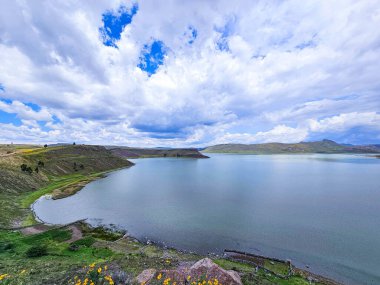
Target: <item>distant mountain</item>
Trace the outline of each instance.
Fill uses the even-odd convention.
[[[214,153],[235,153],[258,154],[271,154],[304,153],[380,153],[380,145],[366,145],[360,146],[339,144],[331,140],[325,140],[313,142],[303,142],[290,144],[288,143],[274,143],[252,144],[223,144],[211,146],[204,149],[203,152]]]

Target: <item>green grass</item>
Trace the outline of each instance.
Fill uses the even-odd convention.
[[[68,186],[72,184],[77,183],[87,178],[88,177],[81,174],[72,174],[64,176],[57,178],[55,178],[50,184],[35,191],[27,193],[21,199],[21,206],[25,208],[29,207],[35,201],[42,196],[50,193],[54,190],[61,187]]]
[[[234,261],[229,260],[220,258],[222,259],[214,259],[213,261],[217,264],[223,268],[227,270],[234,270],[247,273],[251,273],[253,271],[254,267],[251,265]]]
[[[196,261],[203,257],[192,254],[181,253],[172,249],[167,250],[151,245],[145,245],[137,242],[132,239],[125,239],[115,242],[95,238],[94,235],[99,234],[98,228],[93,232],[87,228],[82,239],[72,243],[77,245],[73,251],[71,245],[66,242],[71,236],[70,231],[65,229],[53,229],[44,233],[28,236],[24,236],[18,232],[6,231],[0,231],[0,275],[6,273],[12,275],[12,280],[16,280],[14,284],[66,284],[68,279],[79,274],[84,266],[94,263],[98,265],[103,264],[116,266],[132,276],[136,276],[143,270],[149,268],[155,268],[159,270],[175,268],[184,261]],[[242,277],[243,284],[248,285],[255,284],[305,285],[310,284],[300,276],[294,276],[288,279],[279,278],[260,269],[256,273],[254,266],[247,264],[220,258],[213,261],[224,269],[239,271]],[[27,250],[36,245],[47,246],[47,255],[38,257],[27,257]],[[107,235],[102,235],[103,238],[108,239]],[[164,252],[166,257],[162,258]]]
[[[78,270],[84,266],[94,262],[97,263],[111,262],[117,255],[110,250],[105,248],[81,247],[76,251],[69,251],[69,244],[63,242],[72,236],[69,230],[54,229],[44,233],[30,236],[24,236],[18,232],[4,231],[0,231],[0,275],[6,273],[11,275],[18,280],[10,284],[54,284],[58,280],[62,280],[66,277],[72,275]],[[48,255],[40,257],[28,258],[26,255],[27,250],[36,244],[41,245],[46,245],[48,250]],[[21,274],[24,269],[26,272]],[[23,283],[19,283],[21,279]]]
[[[281,262],[272,261],[266,260],[264,266],[266,268],[280,275],[285,276],[289,273],[289,267],[288,265]]]

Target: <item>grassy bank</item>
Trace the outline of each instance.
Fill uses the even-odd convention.
[[[30,227],[26,230],[0,230],[0,284],[32,285],[37,284],[71,284],[75,277],[84,279],[87,274],[103,275],[90,270],[99,270],[105,272],[130,284],[139,273],[148,268],[154,268],[158,270],[173,269],[185,263],[192,263],[202,258],[202,256],[142,243],[131,237],[123,237],[123,233],[115,232],[101,228],[92,228],[83,223],[58,228],[42,226]],[[127,161],[114,155],[103,148],[90,146],[71,146],[48,148],[21,146],[17,147],[8,147],[3,156],[0,148],[0,169],[3,174],[0,178],[0,225],[7,226],[18,224],[24,226],[36,223],[29,206],[42,195],[51,194],[58,199],[74,193],[87,183],[102,176],[109,171],[133,165]],[[215,257],[214,261],[223,268],[236,270],[240,273],[244,284],[264,284],[305,285],[310,283],[304,278],[298,275],[280,279],[263,268],[256,270],[254,265]],[[269,259],[265,266],[276,274],[283,274],[287,268],[277,263],[271,263]],[[39,166],[39,171],[27,173],[20,168],[21,163],[34,167]],[[312,284],[330,284],[321,282]]]
[[[73,194],[79,190],[87,183],[102,176],[107,172],[129,166],[134,165],[127,160],[114,155],[103,147],[97,146],[68,146],[46,147],[19,145],[2,145],[0,149],[0,206],[2,210],[0,213],[0,227],[10,227],[13,225],[25,225],[34,222],[29,208],[32,203],[41,196],[47,194],[51,194],[56,198],[62,198]]]
[[[203,257],[195,254],[181,252],[171,249],[166,249],[153,245],[143,244],[132,238],[126,238],[120,239],[121,233],[110,233],[101,228],[91,229],[82,223],[83,238],[71,243],[66,242],[72,237],[70,231],[65,228],[50,230],[44,233],[26,236],[18,232],[0,231],[0,275],[6,274],[15,282],[9,284],[68,284],[68,281],[76,276],[85,276],[84,267],[94,263],[96,268],[105,267],[113,274],[122,272],[125,279],[131,281],[146,268],[154,268],[158,270],[173,269],[185,262],[195,262]],[[264,284],[305,285],[310,283],[300,276],[294,276],[288,279],[278,278],[260,269],[256,273],[255,266],[221,258],[214,258],[214,262],[225,269],[238,271],[241,275],[244,284]],[[41,256],[29,257],[30,252],[38,244],[47,249]]]

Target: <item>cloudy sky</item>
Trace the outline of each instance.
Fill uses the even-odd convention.
[[[111,1],[107,0],[87,1],[0,0],[0,142],[41,143],[68,142],[141,146],[203,146],[220,143],[237,142],[243,143],[312,141],[326,138],[345,143],[380,143],[380,4],[379,0],[309,1],[193,1],[171,0]]]

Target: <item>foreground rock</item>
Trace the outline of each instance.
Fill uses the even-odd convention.
[[[232,270],[226,270],[217,265],[210,258],[205,258],[200,260],[190,267],[179,267],[173,270],[166,270],[158,271],[154,269],[149,269],[145,270],[137,276],[136,281],[140,284],[156,284],[157,282],[165,284],[173,284],[174,282],[178,285],[183,284],[189,284],[196,285],[200,283],[204,285],[242,285],[241,279],[238,273]]]

